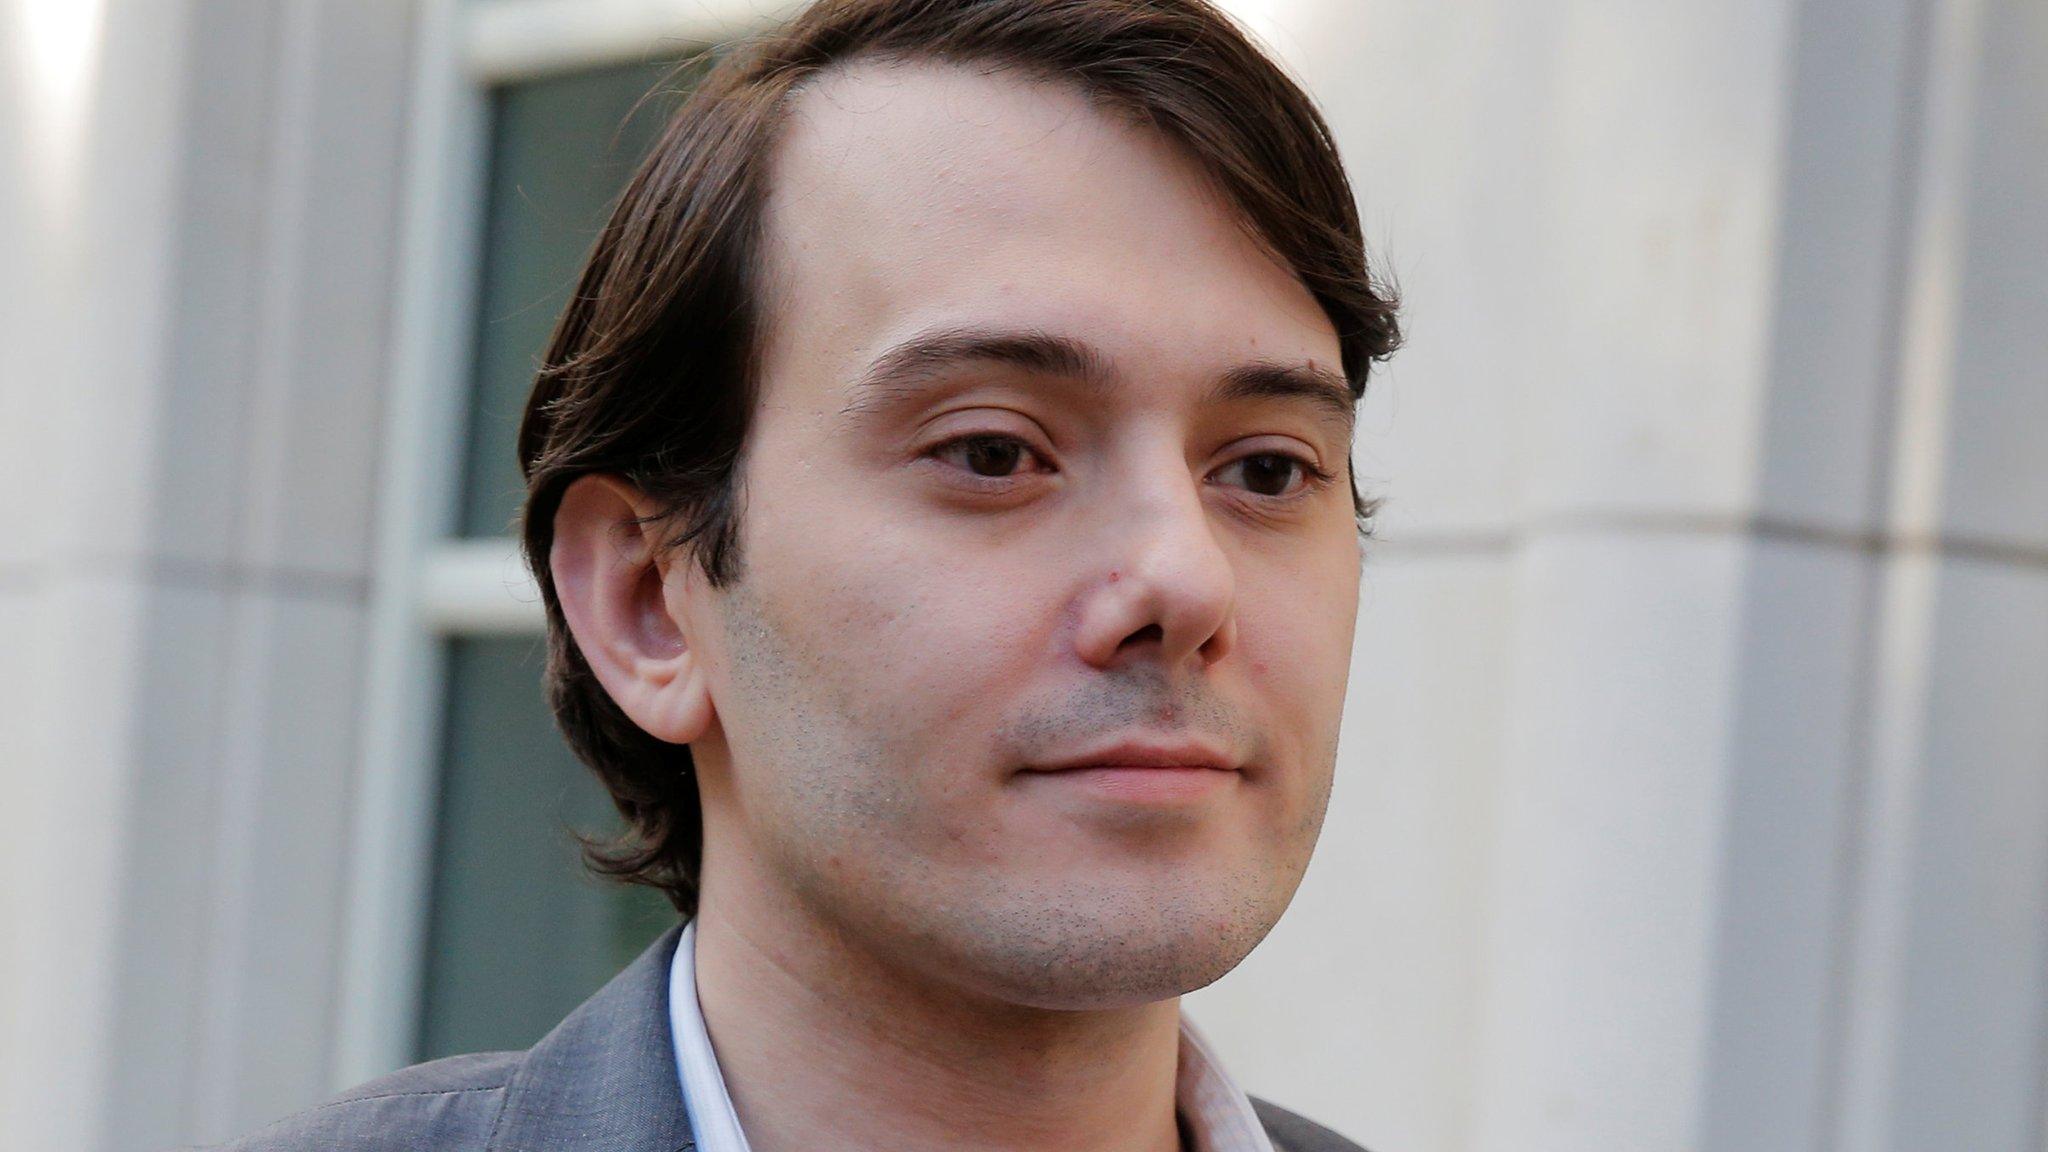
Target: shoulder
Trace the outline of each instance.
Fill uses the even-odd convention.
[[[1250,1099],[1254,1110],[1278,1152],[1366,1152],[1360,1146],[1330,1130],[1281,1107],[1255,1097]]]
[[[451,1057],[411,1066],[355,1087],[318,1106],[286,1118],[231,1143],[217,1147],[216,1152],[280,1152],[311,1148],[344,1147],[362,1152],[427,1148],[456,1150],[483,1149],[504,1098],[505,1089],[527,1053],[495,1052]]]

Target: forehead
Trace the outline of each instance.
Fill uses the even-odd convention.
[[[1206,377],[1247,359],[1310,361],[1337,370],[1339,349],[1327,317],[1295,276],[1253,239],[1202,171],[1162,135],[1098,108],[1076,86],[1027,78],[1013,70],[864,61],[826,75],[795,97],[773,167],[766,215],[770,316],[763,349],[771,382],[780,367],[802,366],[827,389],[850,380],[867,358],[915,332],[947,328],[1023,328],[1087,341],[1120,363],[1146,365],[1154,378]]]

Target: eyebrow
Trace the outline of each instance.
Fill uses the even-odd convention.
[[[970,327],[937,329],[915,335],[884,352],[859,378],[843,413],[854,416],[884,405],[963,365],[978,363],[1005,365],[1038,375],[1064,378],[1098,390],[1110,388],[1119,376],[1111,359],[1085,341],[1037,330],[996,330]],[[1213,403],[1263,399],[1306,400],[1349,433],[1356,420],[1356,397],[1343,375],[1310,362],[1295,364],[1255,360],[1231,368],[1219,378],[1204,400]]]

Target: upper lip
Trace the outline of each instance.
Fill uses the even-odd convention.
[[[1195,767],[1231,771],[1240,767],[1233,759],[1212,743],[1185,737],[1139,737],[1119,739],[1113,743],[1096,746],[1072,757],[1030,766],[1032,771],[1050,772],[1099,767],[1167,768]]]

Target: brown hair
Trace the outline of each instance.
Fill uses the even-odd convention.
[[[570,482],[592,472],[621,475],[665,509],[664,543],[689,550],[716,587],[739,577],[739,464],[755,398],[757,348],[763,325],[759,260],[770,153],[792,93],[807,80],[856,57],[1003,66],[1077,86],[1098,104],[1149,125],[1177,144],[1219,185],[1250,231],[1299,277],[1331,318],[1354,395],[1362,396],[1369,366],[1399,343],[1394,298],[1370,278],[1354,198],[1326,125],[1308,97],[1206,0],[820,0],[780,28],[730,51],[677,112],[620,197],[544,355],[519,434],[519,454],[528,485],[522,544],[543,596],[549,634],[547,697],[571,747],[609,789],[628,826],[619,841],[586,844],[586,860],[598,872],[661,889],[685,916],[694,913],[702,841],[701,816],[688,748],[659,741],[634,725],[597,682],[566,624],[548,565],[557,508]],[[1373,507],[1352,495],[1364,531]]]

